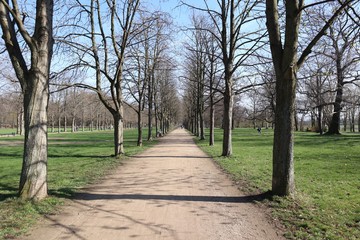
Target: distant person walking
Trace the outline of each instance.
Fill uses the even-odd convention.
[[[260,135],[261,133],[261,127],[258,127],[257,130]]]

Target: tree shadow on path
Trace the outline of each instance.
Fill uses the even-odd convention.
[[[72,199],[77,200],[84,200],[88,201],[97,200],[153,200],[176,201],[181,201],[204,202],[232,203],[250,203],[259,202],[269,198],[271,196],[270,192],[267,192],[256,195],[242,196],[211,196],[173,195],[138,194],[102,194],[81,192],[73,195]]]

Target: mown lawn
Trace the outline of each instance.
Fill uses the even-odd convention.
[[[286,237],[293,239],[360,239],[360,134],[345,134],[338,136],[320,136],[314,133],[306,133],[300,132],[295,134],[295,145],[294,150],[296,185],[297,192],[294,199],[276,197],[269,201],[263,201],[273,208],[273,217],[281,220],[287,228]],[[229,158],[220,157],[222,145],[222,130],[216,128],[216,141],[214,147],[209,147],[207,141],[197,141],[201,148],[214,158],[219,165],[229,172],[244,190],[250,193],[268,192],[271,188],[273,131],[264,129],[260,136],[255,129],[235,129],[233,133],[233,156]]]
[[[124,157],[118,159],[110,156],[113,154],[113,135],[112,131],[96,131],[92,132],[83,132],[71,133],[49,134],[49,145],[48,174],[49,192],[52,196],[40,203],[36,203],[25,201],[21,201],[16,198],[20,173],[21,169],[23,145],[23,140],[21,136],[0,138],[0,239],[10,239],[23,233],[32,225],[41,214],[49,214],[56,210],[56,206],[62,204],[65,198],[70,196],[78,188],[98,179],[112,169],[120,164]],[[125,130],[125,141],[124,145],[127,156],[135,154],[154,144],[156,141],[150,142],[144,141],[144,147],[140,148],[136,146],[137,130]]]
[[[16,129],[10,128],[0,128],[0,135],[10,135],[16,133]]]

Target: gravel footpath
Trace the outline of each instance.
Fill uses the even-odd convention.
[[[283,239],[281,230],[277,229],[271,222],[261,208],[253,204],[254,197],[244,195],[213,162],[209,157],[194,144],[191,136],[184,129],[178,129],[161,139],[160,143],[126,162],[101,182],[84,189],[71,200],[70,204],[61,208],[60,213],[44,217],[27,235],[19,238],[26,240],[52,240],[69,239],[92,240],[121,240],[131,239],[138,240],[147,239],[151,240],[160,239],[189,240],[212,240],[271,239],[276,240]]]

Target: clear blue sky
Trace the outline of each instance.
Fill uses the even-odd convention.
[[[152,9],[157,10],[158,10],[169,13],[170,15],[173,19],[175,25],[180,26],[185,26],[190,24],[190,16],[191,10],[188,8],[184,6],[180,6],[180,1],[178,0],[149,0],[148,2]]]

